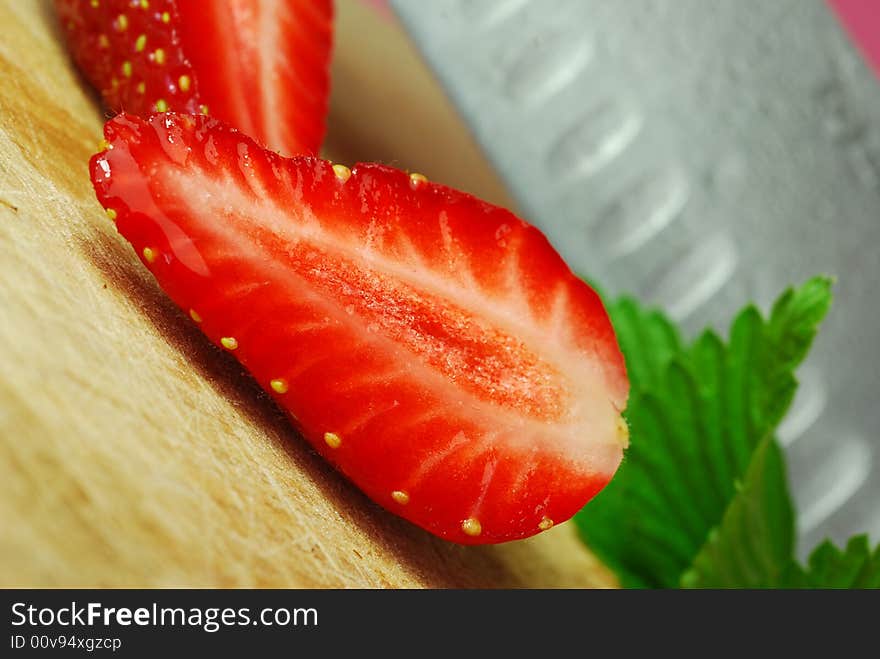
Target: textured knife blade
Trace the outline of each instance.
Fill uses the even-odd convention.
[[[749,298],[765,306],[784,288],[822,271],[838,277],[835,305],[803,370],[798,396],[779,433],[788,451],[793,491],[799,512],[801,553],[826,535],[839,541],[855,531],[880,535],[880,407],[876,403],[880,366],[877,282],[880,271],[880,87],[822,0],[742,0],[707,3],[702,0],[558,0],[552,4],[535,0],[392,0],[393,7],[523,210],[545,232],[577,271],[591,275],[613,292],[631,292],[666,309],[691,332],[707,324],[723,327]]]

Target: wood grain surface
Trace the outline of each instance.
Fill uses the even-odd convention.
[[[444,542],[379,509],[316,456],[285,420],[281,412],[231,357],[216,350],[161,292],[94,200],[86,165],[100,138],[102,112],[65,57],[50,4],[39,0],[0,0],[0,586],[578,587],[613,585],[608,573],[577,543],[569,524],[531,540],[491,547],[463,547]],[[443,142],[460,146],[463,156],[437,164],[433,173],[474,171],[468,179],[497,197],[504,195],[447,106],[436,112],[443,96],[434,87],[430,121],[455,133]],[[336,80],[358,79],[348,45],[360,37],[345,34],[370,18],[351,2],[341,2]],[[344,109],[357,106],[356,84],[335,92],[331,131],[357,141],[356,122]],[[402,56],[410,57],[409,74],[423,86],[433,84],[398,35]],[[358,143],[375,143],[388,128],[363,126],[371,135]],[[336,140],[331,152],[346,155],[345,140]]]

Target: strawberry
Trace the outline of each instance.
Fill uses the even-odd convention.
[[[598,296],[573,274],[539,231],[507,211],[471,196],[385,166],[363,163],[351,169],[312,157],[283,158],[212,118],[164,113],[145,121],[123,113],[104,126],[108,148],[91,159],[91,174],[98,199],[160,285],[217,346],[232,353],[279,403],[310,443],[377,503],[446,539],[468,544],[500,542],[529,536],[571,517],[609,481],[620,461],[628,436],[621,416],[629,385],[612,327]]]
[[[237,127],[269,147],[290,154],[316,154],[324,137],[329,91],[329,63],[332,40],[332,0],[286,0],[275,2],[248,0],[54,0],[73,58],[111,110],[147,115],[168,110],[210,114]]]

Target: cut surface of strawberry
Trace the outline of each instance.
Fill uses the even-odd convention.
[[[123,113],[104,126],[108,148],[91,158],[91,175],[99,201],[165,291],[215,344],[235,355],[287,413],[313,447],[379,504],[441,537],[461,543],[492,543],[527,537],[569,518],[610,480],[621,459],[628,437],[622,416],[629,385],[613,331],[599,297],[571,272],[541,233],[509,212],[465,194],[382,165],[361,164],[351,169],[312,157],[282,158],[213,118],[165,113],[145,121]]]
[[[241,129],[266,146],[286,154],[317,154],[324,136],[329,92],[329,65],[332,42],[333,0],[100,0],[54,0],[72,57],[91,84],[99,90],[108,108],[145,116],[167,110],[194,113],[208,113]]]

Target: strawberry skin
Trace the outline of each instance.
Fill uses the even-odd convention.
[[[113,112],[124,111],[144,116],[168,110],[192,113],[208,113],[245,131],[264,145],[286,154],[317,154],[324,136],[329,93],[329,63],[332,44],[333,0],[54,0],[73,60]]]
[[[287,413],[313,447],[379,504],[439,536],[462,544],[495,543],[531,536],[571,517],[610,480],[622,457],[628,434],[621,415],[629,391],[625,368],[610,322],[598,296],[571,272],[539,231],[506,211],[471,196],[385,166],[361,163],[351,170],[313,157],[283,158],[212,118],[164,113],[145,121],[123,113],[105,125],[106,150],[91,158],[91,175],[98,199],[162,287],[215,344],[235,355]]]
[[[55,0],[56,9],[72,57],[89,82],[99,91],[107,107],[115,112],[121,110],[146,115],[169,108],[194,114],[200,111],[197,77],[192,66],[184,54],[177,26],[180,21],[175,0],[149,0],[143,3],[137,0]]]

